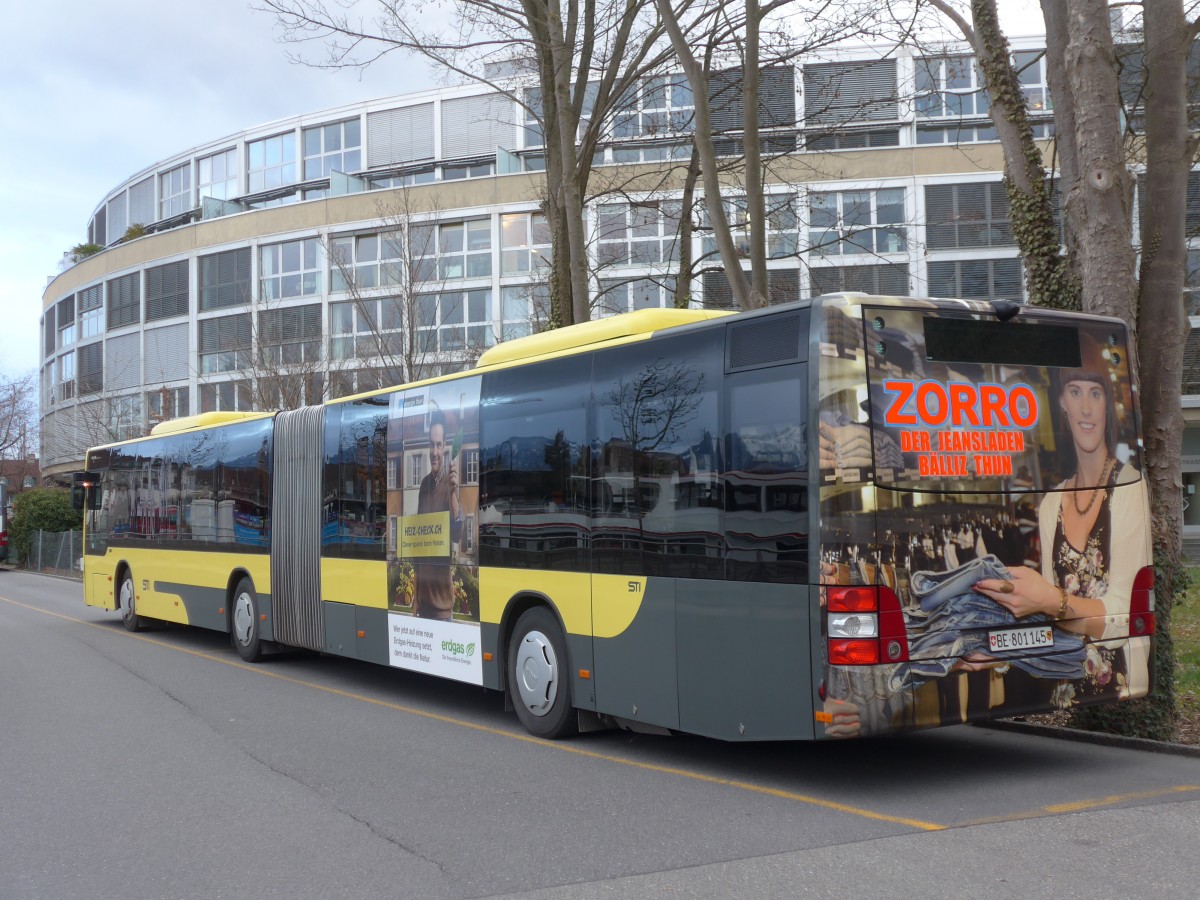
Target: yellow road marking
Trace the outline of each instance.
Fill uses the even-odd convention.
[[[869,819],[901,825],[925,831],[943,831],[947,826],[904,817],[894,816],[795,792],[704,774],[675,767],[641,762],[472,722],[346,691],[271,671],[262,667],[213,655],[211,651],[201,651],[180,647],[139,634],[115,631],[109,624],[84,620],[47,610],[0,596],[4,602],[66,621],[99,629],[109,634],[136,639],[160,647],[311,689],[464,728],[597,760],[638,769],[746,791],[832,810]]]
[[[1123,794],[1094,799],[1048,806],[1042,808],[1047,814],[1056,814],[1081,811],[1135,800],[1152,799],[1177,793],[1200,791],[1200,786],[1192,785],[1180,785],[1174,787]]]
[[[1015,822],[1095,809],[1131,801],[1152,799],[1179,794],[1200,791],[1200,785],[1178,785],[1169,787],[1058,804],[999,816],[976,819],[960,822],[948,827],[956,828],[999,823]]]

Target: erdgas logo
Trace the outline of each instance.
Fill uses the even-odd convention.
[[[456,656],[464,656],[468,658],[473,658],[475,651],[477,645],[473,642],[465,645],[451,640],[446,640],[441,643],[441,650],[446,653]]]

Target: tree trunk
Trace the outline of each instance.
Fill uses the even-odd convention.
[[[1041,0],[1046,30],[1046,56],[1048,85],[1053,103],[1055,130],[1052,168],[1057,165],[1059,194],[1063,201],[1064,236],[1067,253],[1066,259],[1070,279],[1077,286],[1082,280],[1079,265],[1079,237],[1085,225],[1078,203],[1072,202],[1079,179],[1078,154],[1075,133],[1074,99],[1070,87],[1065,58],[1069,35],[1066,9],[1061,0]]]
[[[1009,199],[1012,228],[1024,263],[1030,301],[1035,305],[1067,309],[1079,309],[1078,291],[1062,256],[1058,231],[1054,223],[1050,189],[1040,150],[1034,140],[1018,75],[1013,66],[1008,42],[1000,28],[995,0],[971,0],[974,31],[958,18],[960,27],[974,48],[990,96],[992,116],[1005,158],[1005,183]],[[935,5],[946,11],[946,7],[938,1]]]
[[[754,308],[767,306],[769,297],[766,243],[766,218],[762,179],[761,145],[759,131],[759,21],[760,13],[757,0],[746,0],[746,16],[743,76],[743,137],[747,222],[751,267],[750,306]]]
[[[1083,308],[1090,312],[1120,317],[1136,333],[1137,290],[1132,230],[1132,179],[1124,161],[1124,148],[1115,104],[1119,94],[1116,63],[1106,4],[1089,0],[1067,0],[1070,38],[1064,55],[1072,98],[1080,177],[1069,203],[1079,203],[1085,228],[1078,234]]]
[[[577,122],[572,114],[570,98],[571,56],[566,46],[559,0],[550,0],[548,18],[555,107],[563,172],[573,174],[577,171],[576,142]],[[563,178],[562,190],[567,242],[569,250],[569,277],[571,288],[572,323],[586,322],[590,317],[588,274],[589,270],[583,221],[583,199],[579,183],[574,177]]]
[[[1181,402],[1183,349],[1188,327],[1183,301],[1184,274],[1186,269],[1186,201],[1190,162],[1195,148],[1187,126],[1187,25],[1180,0],[1160,0],[1146,5],[1143,16],[1146,54],[1148,60],[1145,102],[1146,176],[1141,189],[1140,213],[1142,250],[1138,323],[1140,333],[1153,337],[1153,351],[1139,355],[1143,423],[1154,513],[1155,550],[1177,560],[1179,556],[1182,515],[1181,449],[1183,428]]]
[[[681,197],[680,221],[678,237],[678,270],[674,295],[674,307],[684,309],[690,306],[692,295],[691,288],[695,263],[692,244],[694,235],[693,222],[695,199],[695,190],[700,174],[700,164],[698,151],[693,143],[688,167],[685,175]]]
[[[741,309],[754,308],[750,284],[741,267],[741,261],[733,241],[724,207],[715,150],[713,146],[707,75],[698,63],[689,45],[669,0],[655,0],[656,4],[672,45],[687,76],[694,98],[695,131],[693,137],[694,145],[699,154],[707,211],[726,276],[730,284],[735,303]]]

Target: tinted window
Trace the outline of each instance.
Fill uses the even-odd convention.
[[[337,474],[334,492],[326,494],[326,525],[323,535],[323,544],[332,544],[339,548],[339,555],[383,559],[385,554],[386,518],[386,456],[388,417],[388,397],[384,396],[341,405],[336,465],[327,456],[326,477],[336,468]],[[337,511],[332,523],[329,515]]]
[[[806,365],[791,365],[733,374],[726,379],[728,431],[725,436],[725,529],[727,548],[726,578],[737,580],[806,583],[808,539]]]
[[[722,494],[718,455],[718,401],[724,345],[720,329],[596,353],[594,367],[594,478],[592,484],[592,559],[595,572],[701,578],[723,577]]]
[[[273,420],[264,419],[197,432],[187,433],[111,448],[101,478],[101,508],[90,515],[89,552],[102,552],[107,545],[144,546],[154,544],[182,549],[227,549],[234,543],[241,549],[266,552],[270,542],[270,484]],[[93,465],[104,463],[100,454],[93,456]]]
[[[532,365],[484,376],[481,420],[480,481],[480,561],[481,565],[587,571],[588,489],[587,416],[591,356],[587,355]]]

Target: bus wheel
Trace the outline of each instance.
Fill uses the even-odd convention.
[[[519,618],[508,647],[508,685],[517,715],[523,726],[535,736],[552,739],[568,736],[577,731],[577,721],[571,700],[568,661],[564,637],[553,615],[542,606],[527,611]]]
[[[262,657],[262,652],[259,623],[260,619],[256,592],[249,578],[243,577],[238,581],[234,594],[234,601],[232,609],[232,642],[237,652],[242,659],[249,662],[258,662]]]
[[[136,611],[135,604],[135,592],[134,583],[131,573],[127,569],[121,582],[119,590],[119,601],[121,612],[122,623],[126,630],[133,632],[139,631],[143,625],[143,621]]]

